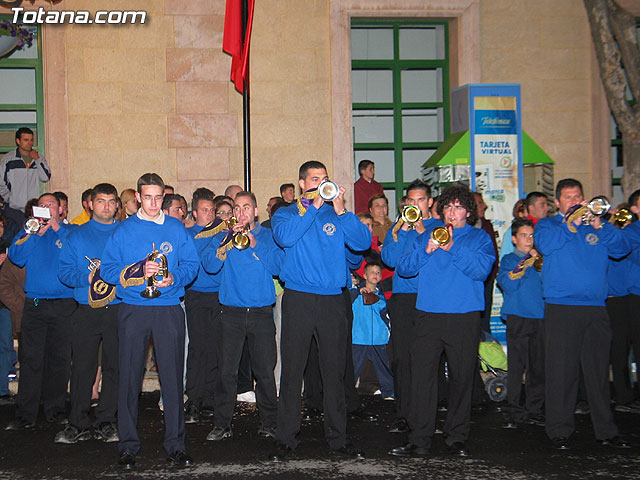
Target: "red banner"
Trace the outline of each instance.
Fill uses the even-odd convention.
[[[236,89],[240,92],[244,92],[244,81],[246,77],[248,83],[247,72],[248,68],[249,48],[255,0],[231,0],[227,0],[225,16],[223,42],[223,51],[231,55],[232,59],[230,78],[234,82]],[[246,32],[243,40],[242,29],[242,3],[246,1],[248,10],[247,19]]]

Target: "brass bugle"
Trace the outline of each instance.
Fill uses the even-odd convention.
[[[148,255],[147,260],[148,261],[160,262],[160,266],[158,272],[154,275],[146,279],[148,280],[145,289],[139,294],[143,297],[149,299],[158,298],[161,294],[160,290],[156,286],[156,284],[162,282],[168,275],[168,265],[166,257],[164,254],[155,249],[155,244],[152,244],[152,252]]]
[[[250,243],[249,237],[247,231],[248,233],[248,226],[245,226],[241,232],[237,232],[232,238],[232,243],[233,247],[239,250],[243,250],[249,247]]]
[[[415,228],[414,224],[422,219],[422,212],[417,206],[413,205],[407,205],[403,207],[401,217],[404,222],[408,224],[409,230]]]
[[[322,181],[318,187],[318,192],[320,197],[325,201],[332,201],[336,199],[340,195],[340,191],[338,185],[334,182],[328,179]]]
[[[38,232],[41,226],[39,219],[35,218],[29,218],[25,223],[24,227],[24,231],[28,234],[34,234]]]
[[[611,219],[611,223],[617,228],[624,229],[628,224],[632,222],[633,218],[633,213],[629,209],[625,208],[620,208],[612,215]]]
[[[441,246],[446,246],[451,241],[452,237],[448,227],[452,225],[451,221],[450,223],[442,227],[437,227],[432,230],[431,235],[431,239],[436,245]]]

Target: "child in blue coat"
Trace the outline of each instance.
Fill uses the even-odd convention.
[[[374,262],[368,262],[364,268],[365,287],[355,288],[351,291],[353,300],[352,307],[354,315],[352,333],[354,371],[357,380],[365,361],[369,359],[372,363],[379,381],[383,398],[388,399],[394,399],[393,377],[388,360],[386,348],[390,335],[385,297],[378,285],[381,280],[381,264]]]

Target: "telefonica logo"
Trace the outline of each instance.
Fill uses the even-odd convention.
[[[507,125],[507,126],[511,124],[511,119],[506,118],[492,117],[482,117],[482,125]]]

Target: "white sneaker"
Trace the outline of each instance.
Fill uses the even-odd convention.
[[[248,391],[237,395],[237,401],[255,404],[256,402],[255,392],[253,391]]]
[[[374,396],[377,395],[381,395],[381,390],[380,389],[376,390],[373,394]]]

